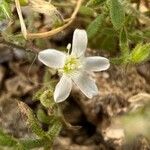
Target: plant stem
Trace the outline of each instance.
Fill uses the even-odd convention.
[[[67,28],[74,20],[78,12],[83,0],[78,0],[75,8],[74,11],[69,19],[69,21],[65,24],[62,26],[47,32],[37,33],[28,33],[27,36],[28,39],[43,38],[49,37],[58,33]]]

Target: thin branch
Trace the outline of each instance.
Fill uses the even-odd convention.
[[[8,47],[12,48],[15,49],[13,48],[19,49],[25,51],[29,51],[33,53],[37,54],[39,50],[32,48],[23,47],[19,45],[17,45],[13,43],[9,42],[4,39],[0,37],[0,43],[1,43],[7,46]]]
[[[78,0],[78,1],[74,10],[74,11],[69,19],[69,21],[65,24],[62,26],[57,28],[50,31],[39,33],[28,33],[27,36],[28,39],[43,38],[49,37],[56,34],[60,32],[69,26],[74,20],[76,16],[83,1],[84,0]]]

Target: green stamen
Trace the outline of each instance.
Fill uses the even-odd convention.
[[[64,67],[62,68],[62,72],[66,74],[69,74],[78,69],[81,67],[79,60],[79,59],[74,56],[68,56],[68,58],[66,58],[66,61]]]

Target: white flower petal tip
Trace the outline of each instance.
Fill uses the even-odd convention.
[[[85,30],[77,29],[74,31],[72,45],[72,54],[78,56],[84,55],[85,51],[87,47],[87,41],[88,43],[87,34]]]
[[[90,99],[94,96],[98,95],[99,92],[94,80],[90,79],[86,73],[83,73],[75,77],[73,77],[73,80],[75,83],[84,94]]]
[[[108,59],[104,57],[96,56],[92,57],[87,57],[85,61],[85,69],[89,71],[102,71],[106,70],[110,67],[110,63]]]
[[[54,99],[56,103],[58,103],[62,102],[67,99],[71,91],[72,87],[72,80],[66,76],[64,76],[66,75],[62,76],[60,80],[56,86],[55,88],[54,95]]]
[[[52,49],[47,49],[45,50],[44,50],[40,52],[39,51],[38,58],[43,64],[44,64],[49,67],[54,68],[58,68],[63,67],[65,60],[66,56],[65,53]]]

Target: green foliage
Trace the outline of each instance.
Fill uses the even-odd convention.
[[[44,87],[37,91],[34,96],[33,99],[36,100],[40,100],[41,104],[45,107],[47,108],[52,107],[55,105],[53,98],[53,86],[51,78],[52,74],[50,73],[49,69],[46,69],[45,72],[43,79]]]
[[[102,26],[103,21],[104,19],[104,15],[102,14],[103,15],[98,15],[95,20],[91,22],[87,28],[88,39],[89,38],[90,39],[95,38],[93,37],[97,35],[99,31]]]
[[[40,100],[41,104],[45,107],[48,108],[49,107],[53,107],[51,106],[55,105],[53,98],[53,92],[51,88],[52,87],[45,87],[43,88],[42,88],[38,91],[36,93],[33,98],[33,99],[38,100]]]
[[[148,44],[150,41],[150,34],[149,21],[147,13],[142,13],[137,9],[132,7],[133,4],[132,1],[124,0],[126,1],[118,0],[90,0],[84,3],[80,8],[78,16],[79,16],[79,26],[86,27],[88,35],[90,47],[102,50],[107,50],[113,58],[111,60],[112,63],[120,65],[137,64],[141,63],[150,59],[150,44]],[[55,73],[53,73],[46,69],[43,80],[43,85],[40,90],[36,92],[33,99],[41,101],[40,102],[36,111],[38,116],[35,116],[34,111],[29,108],[26,104],[20,102],[21,109],[23,113],[27,123],[37,138],[33,139],[18,139],[6,134],[0,129],[0,145],[14,148],[16,150],[28,150],[33,148],[37,148],[41,147],[47,150],[51,149],[54,140],[58,135],[62,127],[62,116],[59,110],[58,105],[54,103],[53,97],[53,93],[54,87],[56,80],[52,78]],[[18,29],[19,20],[14,20],[14,23],[6,30],[1,33],[2,36],[7,42],[18,45],[26,49],[26,46],[30,46],[37,47],[37,49],[45,49],[49,45],[50,39],[42,39],[26,41],[18,31]],[[27,26],[28,32],[37,32],[39,29],[34,28],[33,24],[36,24],[36,22],[40,22],[40,28],[44,31],[48,28],[52,29],[58,26],[60,26],[67,22],[69,19],[64,20],[59,12],[50,13],[49,10],[51,9],[40,9],[36,12],[40,12],[46,15],[50,16],[50,22],[47,23],[45,27],[40,21],[37,14],[37,16],[25,16],[24,20]],[[0,21],[6,20],[9,21],[12,17],[12,12],[11,8],[15,7],[11,0],[0,0]],[[72,8],[74,7],[70,1],[64,2],[60,4],[56,1],[55,3],[66,16],[69,16],[68,12],[70,13]],[[136,119],[139,114],[131,115],[130,119],[123,119],[132,124]],[[28,4],[28,0],[19,0],[22,6]],[[43,130],[42,123],[46,124],[49,130]],[[52,4],[50,6],[48,2],[46,6],[54,8]],[[138,0],[133,3],[139,5]],[[55,38],[50,41],[56,41]],[[143,116],[140,116],[141,121]],[[146,120],[146,125],[149,122]],[[14,34],[13,31],[17,31]],[[53,22],[53,25],[50,23]]]
[[[146,44],[139,44],[134,48],[130,54],[130,59],[129,57],[130,61],[129,59],[130,62],[135,64],[140,63],[141,63],[148,60],[149,58],[150,60],[150,43]]]
[[[150,45],[149,43],[147,44],[138,44],[129,54],[128,52],[123,54],[118,58],[111,59],[111,62],[115,64],[126,64],[124,65],[129,64],[137,64],[142,63],[150,59]]]
[[[29,140],[24,139],[19,141],[23,148],[27,150],[35,148],[43,147],[43,145],[47,145],[49,141],[48,139],[47,141],[46,137],[44,140],[44,138],[42,139],[27,139]]]
[[[89,0],[86,6],[89,7],[94,7],[99,5],[106,1],[107,0]]]
[[[54,105],[53,98],[53,94],[51,89],[47,89],[49,90],[46,90],[41,94],[39,98],[41,103],[44,107],[50,107],[53,103]]]
[[[50,139],[52,140],[50,142],[49,145],[51,147],[54,140],[54,138],[56,138],[61,130],[62,124],[60,121],[61,120],[56,119],[55,122],[56,123],[52,125],[49,129],[47,133],[47,134],[49,138]]]
[[[124,9],[120,1],[118,0],[108,0],[107,4],[108,3],[110,13],[111,21],[115,29],[118,30],[122,28],[124,24],[125,20],[125,14]]]
[[[46,115],[46,114],[42,109],[38,109],[37,113],[37,117],[39,121],[45,123],[46,124],[50,124],[50,123],[52,119],[51,117]]]
[[[25,46],[26,42],[26,41],[22,35],[12,35],[9,30],[7,30],[1,34],[3,35],[3,36],[5,40],[13,44],[20,46]]]
[[[45,72],[43,79],[43,83],[47,85],[48,84],[50,86],[52,84],[48,83],[52,80],[51,79],[52,74],[51,74],[49,69],[47,68],[46,67]],[[51,86],[51,88],[52,88],[52,87]]]
[[[47,136],[46,135],[46,134],[42,129],[39,122],[32,111],[26,104],[22,102],[18,102],[18,105],[20,109],[25,116],[26,118],[27,116],[27,121],[26,121],[29,126],[36,135],[42,138]]]
[[[90,8],[85,6],[81,6],[79,12],[81,14],[87,16],[85,17],[90,16],[92,17],[93,15],[94,17],[95,11],[92,11],[94,10]]]
[[[14,150],[27,150],[32,149],[38,147],[43,147],[43,145],[49,145],[49,140],[47,138],[39,139],[22,139],[20,140],[15,138],[11,136],[10,136],[2,131],[0,131],[0,145],[3,146],[7,147],[14,148]]]
[[[108,51],[112,53],[116,52],[117,57],[112,59],[111,58],[112,63],[123,64],[133,64],[140,63],[149,59],[148,55],[148,50],[144,50],[144,52],[143,53],[136,50],[136,54],[133,50],[132,55],[130,51],[132,47],[139,44],[140,43],[148,43],[150,42],[150,38],[149,33],[150,29],[149,26],[150,20],[146,14],[141,12],[135,8],[132,7],[132,2],[127,1],[115,0],[100,1],[98,0],[90,0],[87,2],[87,6],[94,10],[97,14],[97,16],[94,20],[93,17],[87,27],[87,31],[89,39],[90,45],[90,47],[97,49]],[[139,5],[138,1],[133,3],[138,6]],[[144,23],[145,27],[142,25],[141,20],[145,22]],[[119,50],[121,52],[119,57],[118,53],[119,52]],[[147,45],[146,47],[141,49],[146,49],[147,49]],[[141,57],[142,58],[137,58],[137,57]],[[140,5],[142,5],[141,2]],[[134,52],[134,57],[133,55]]]
[[[55,117],[51,120],[44,112],[40,110],[38,113],[38,116],[40,113],[40,120],[49,124],[49,130],[47,131],[45,131],[41,128],[40,123],[36,117],[35,116],[33,112],[26,104],[22,102],[18,102],[18,105],[21,111],[24,115],[24,117],[27,117],[26,121],[32,130],[38,137],[38,139],[23,139],[19,140],[12,137],[0,131],[0,145],[10,147],[15,147],[15,149],[20,150],[26,150],[38,147],[48,147],[49,149],[51,148],[55,138],[57,137],[62,127],[62,124],[58,116],[58,113],[52,115]],[[56,106],[55,109],[58,109]],[[56,112],[58,112],[57,110]]]
[[[0,129],[0,144],[1,146],[5,146],[12,147],[17,144],[17,142],[14,138],[10,136],[5,133]]]
[[[125,28],[123,28],[120,33],[119,39],[119,43],[122,54],[123,55],[125,55],[129,53],[129,45],[128,41],[127,32]]]
[[[12,15],[11,9],[11,5],[6,1],[5,0],[1,0],[0,5],[0,21],[4,19],[8,19],[7,18],[11,19]]]

